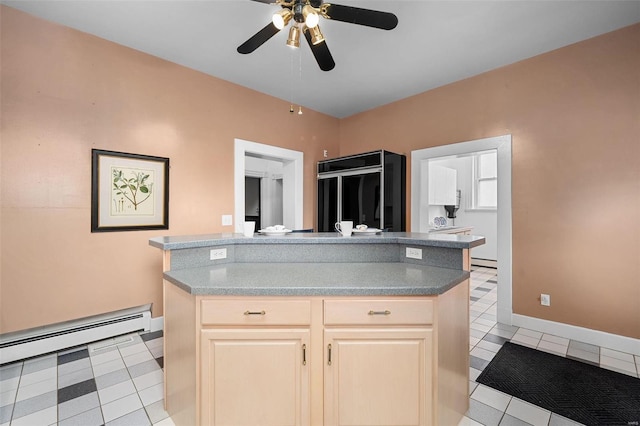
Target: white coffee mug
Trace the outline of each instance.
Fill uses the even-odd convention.
[[[353,229],[353,221],[340,221],[335,224],[335,228],[337,232],[338,232],[343,236],[348,237],[352,235]]]
[[[247,237],[251,237],[254,235],[255,227],[256,222],[252,221],[245,221],[244,224],[244,236]]]

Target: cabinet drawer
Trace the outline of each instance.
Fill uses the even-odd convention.
[[[346,325],[350,324],[361,325],[400,325],[417,324],[421,325],[433,323],[433,300],[326,300],[324,306],[324,321],[326,325]]]
[[[311,305],[309,300],[285,300],[251,299],[207,300],[201,300],[201,325],[306,325],[310,324]]]

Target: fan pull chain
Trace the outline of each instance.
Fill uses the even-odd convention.
[[[289,112],[292,113],[294,112],[293,100],[294,92],[293,71],[294,69],[294,58],[293,56],[294,54],[292,49],[290,56],[290,72],[291,78],[289,79],[290,91],[290,108]]]
[[[290,57],[290,73],[291,77],[289,83],[290,81],[290,88],[291,92],[290,97],[290,107],[289,112],[293,114],[295,110],[294,109],[294,93],[296,89],[299,91],[302,85],[302,63],[300,49],[295,49],[298,55],[299,63],[299,77],[297,83],[294,79],[293,72],[294,74],[294,63],[293,50]],[[301,105],[298,105],[298,110],[297,114],[302,115],[303,113]]]
[[[300,52],[299,53],[298,55],[299,59],[299,86],[298,91],[300,91],[302,86],[302,62],[301,58],[302,56]],[[302,115],[303,113],[301,105],[299,105],[298,114],[298,115]]]

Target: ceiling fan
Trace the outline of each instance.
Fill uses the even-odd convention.
[[[382,29],[390,30],[396,27],[398,23],[397,17],[392,13],[341,5],[326,3],[321,0],[251,0],[262,3],[278,5],[282,8],[273,15],[272,21],[237,48],[238,53],[249,54],[265,43],[293,20],[287,41],[287,45],[294,47],[299,47],[300,33],[304,35],[320,68],[324,71],[329,71],[335,67],[335,63],[326,43],[325,39],[318,25],[320,16],[327,19]]]

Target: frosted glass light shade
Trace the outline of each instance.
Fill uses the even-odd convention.
[[[309,28],[313,28],[317,26],[319,22],[319,16],[313,8],[309,5],[305,5],[303,9],[303,16],[305,20],[305,25]]]
[[[292,18],[292,12],[288,9],[283,9],[276,13],[272,17],[272,21],[275,27],[280,30],[284,28]]]

